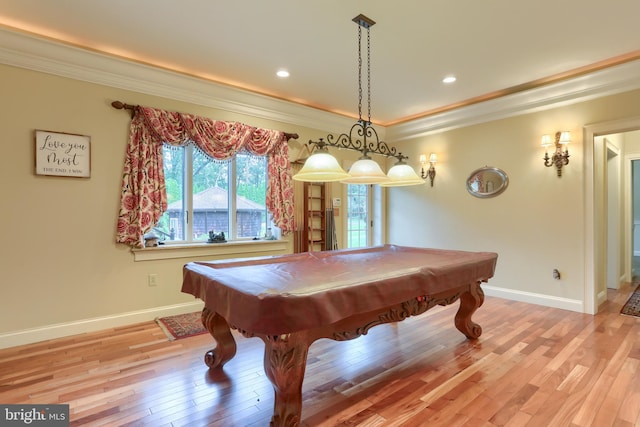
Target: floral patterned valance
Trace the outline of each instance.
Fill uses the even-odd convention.
[[[273,218],[274,223],[286,234],[295,230],[293,198],[293,187],[288,152],[287,138],[284,132],[253,127],[237,122],[219,121],[187,114],[136,106],[131,124],[124,166],[121,196],[121,204],[115,241],[137,247],[144,245],[143,237],[158,221],[167,208],[167,200],[164,175],[162,149],[163,143],[178,146],[191,142],[214,159],[222,160],[231,158],[240,151],[246,151],[255,155],[267,156],[268,174],[269,179],[267,187],[266,206]]]

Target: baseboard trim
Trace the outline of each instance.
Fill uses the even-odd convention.
[[[597,295],[597,303],[598,307],[602,304],[607,300],[607,291],[605,290],[600,292]]]
[[[55,324],[13,332],[0,334],[0,349],[33,343],[85,333],[91,332],[153,320],[157,317],[162,317],[192,312],[202,310],[203,302],[199,300],[198,301],[124,313],[110,316],[99,317],[64,323]]]
[[[563,309],[581,313],[584,313],[584,306],[583,301],[534,293],[509,289],[495,287],[487,285],[483,285],[482,288],[486,295],[544,306],[549,307]]]
[[[72,322],[49,325],[42,327],[7,333],[0,334],[0,349],[34,343],[42,341],[96,331],[148,321],[160,317],[186,313],[202,310],[203,305],[202,300],[194,302],[172,305],[102,317],[81,320]],[[582,301],[490,286],[485,284],[482,288],[487,295],[534,304],[573,311],[582,313],[584,306]]]

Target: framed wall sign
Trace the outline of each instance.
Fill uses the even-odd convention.
[[[66,177],[90,177],[91,156],[90,151],[90,136],[74,134],[53,132],[41,130],[35,130],[35,172],[39,175],[68,176]]]

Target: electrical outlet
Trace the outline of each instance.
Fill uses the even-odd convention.
[[[153,287],[157,286],[158,284],[158,275],[156,274],[149,274],[148,277],[148,286]]]

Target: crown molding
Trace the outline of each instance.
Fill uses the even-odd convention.
[[[241,114],[324,131],[348,128],[353,124],[354,119],[291,102],[144,64],[0,27],[0,63],[68,78],[181,101]],[[461,127],[571,104],[640,88],[640,59],[570,79],[417,119],[407,122],[386,127],[376,126],[380,137],[392,142],[438,133]]]
[[[462,127],[529,113],[555,108],[619,93],[640,89],[640,59],[556,83],[546,85],[494,99],[414,120],[409,122],[387,127],[387,139],[391,141],[397,141],[439,133]]]
[[[250,116],[322,130],[350,127],[355,119],[226,85],[89,50],[0,27],[0,63],[68,78],[191,103]]]

